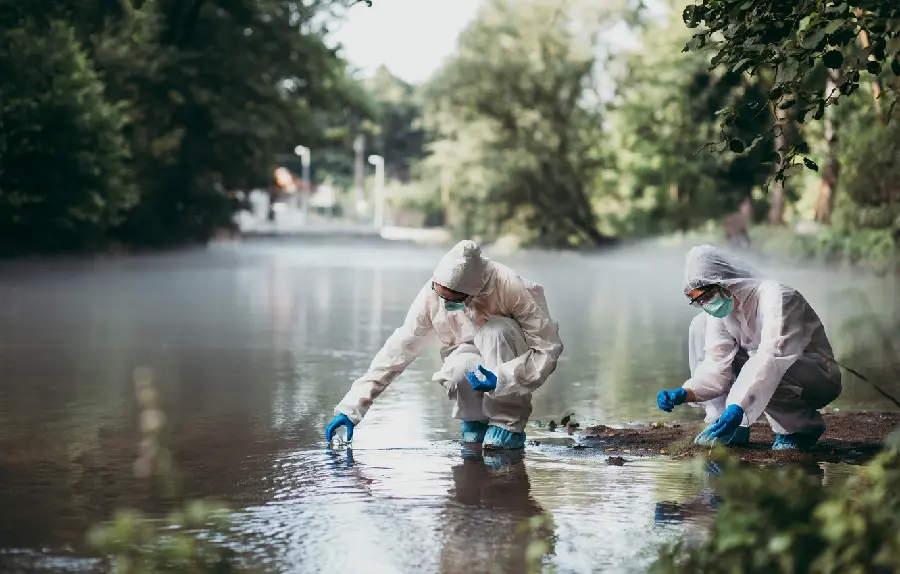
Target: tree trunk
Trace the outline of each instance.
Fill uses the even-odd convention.
[[[834,109],[830,106],[826,108],[824,123],[824,132],[827,149],[827,156],[821,174],[820,187],[815,210],[815,221],[826,225],[830,223],[837,185],[839,180],[840,164],[837,152],[838,136]],[[841,73],[837,70],[829,69],[825,90],[826,99],[836,88]]]
[[[880,124],[885,125],[885,120],[881,105],[881,96],[883,89],[880,79],[877,76],[873,78],[873,85],[872,83],[874,105],[877,117]],[[865,29],[861,29],[858,38],[860,45],[864,50],[870,46],[868,35]],[[860,20],[864,11],[860,8],[856,8],[855,13]]]
[[[784,179],[772,183],[769,193],[770,199],[770,204],[769,221],[771,225],[780,226],[784,224],[784,198],[785,192]],[[787,112],[775,106],[774,112],[779,124],[776,128],[779,134],[774,138],[774,147],[780,158],[778,164],[778,169],[784,169],[784,151],[787,147],[786,124],[783,120],[787,119]]]

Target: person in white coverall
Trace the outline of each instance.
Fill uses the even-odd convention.
[[[776,435],[774,450],[811,448],[825,431],[825,422],[818,410],[835,400],[841,393],[841,374],[820,318],[799,291],[775,281],[763,279],[748,265],[712,246],[704,245],[692,249],[687,255],[684,291],[691,304],[705,310],[691,321],[689,332],[689,358],[691,377],[680,389],[659,392],[657,399],[659,408],[670,413],[674,406],[685,402],[705,408],[708,427],[694,440],[698,444],[746,444],[749,440],[749,426],[764,413]]]
[[[348,441],[374,401],[387,387],[419,354],[435,335],[442,344],[443,367],[432,378],[445,388],[449,399],[455,401],[453,417],[461,420],[463,442],[482,443],[485,449],[516,449],[524,447],[526,424],[532,411],[532,394],[554,371],[563,348],[556,323],[550,315],[542,287],[524,279],[510,268],[483,257],[478,244],[467,240],[457,244],[440,260],[431,278],[419,291],[402,326],[395,330],[375,357],[366,373],[353,383],[350,390],[335,409],[335,416],[326,429],[326,438],[330,443],[336,428],[346,426]]]

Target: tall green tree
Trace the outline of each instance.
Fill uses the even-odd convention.
[[[611,21],[612,6],[599,10],[582,3],[539,1],[490,0],[460,38],[457,53],[427,86],[430,125],[438,133],[427,167],[449,186],[449,192],[465,233],[497,234],[515,225],[528,239],[551,246],[600,245],[611,241],[601,230],[592,196],[602,168],[608,165],[608,157],[602,150],[602,107],[596,96],[597,33]]]
[[[767,84],[763,78],[752,78],[721,68],[709,69],[709,55],[701,52],[680,53],[680,48],[690,35],[676,20],[674,11],[665,21],[647,23],[642,30],[639,47],[618,56],[617,98],[610,124],[611,138],[617,151],[617,168],[615,176],[622,188],[623,197],[631,206],[620,223],[622,233],[652,233],[685,230],[734,210],[764,183],[772,171],[770,146],[759,145],[749,149],[738,145],[724,153],[713,153],[705,144],[720,137],[719,110],[730,107],[738,111],[730,133],[733,138],[746,141],[772,124],[772,116],[766,105]]]
[[[859,2],[846,2],[842,0],[800,0],[793,2],[774,2],[770,0],[704,0],[685,7],[683,18],[688,28],[700,28],[686,45],[685,50],[712,49],[715,53],[710,65],[721,65],[736,73],[772,73],[775,79],[767,97],[779,110],[791,110],[800,124],[808,119],[821,120],[826,108],[859,90],[865,75],[875,84],[875,102],[879,109],[886,107],[888,116],[893,112],[900,89],[900,8],[894,0],[871,0]],[[795,163],[817,170],[818,166],[808,157],[802,145],[791,145],[780,151],[782,158],[777,180],[784,178],[783,171]],[[818,63],[835,72],[832,89],[826,94],[819,86],[811,89],[809,79],[816,70]],[[722,123],[727,127],[733,118],[725,114]],[[729,143],[723,137],[722,148]]]
[[[121,132],[127,118],[122,105],[110,103],[105,96],[105,86],[76,37],[72,27],[61,21],[38,23],[24,18],[15,24],[6,20],[0,38],[0,152],[0,253],[8,254],[24,250],[46,253],[97,248],[103,244],[110,229],[119,224],[138,198],[129,167],[129,151]]]

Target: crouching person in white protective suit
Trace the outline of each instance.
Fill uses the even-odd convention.
[[[776,435],[773,450],[809,449],[825,431],[825,422],[818,410],[835,400],[841,394],[841,375],[823,326],[817,314],[798,291],[775,281],[761,279],[751,267],[711,246],[694,247],[687,256],[684,291],[691,304],[705,310],[691,321],[689,332],[689,358],[691,377],[680,389],[659,392],[657,399],[659,408],[668,412],[684,402],[705,408],[708,427],[694,440],[699,445],[749,443],[749,426],[764,413]]]
[[[346,426],[349,440],[375,399],[415,360],[433,336],[437,336],[442,344],[443,367],[432,378],[446,389],[449,400],[455,401],[453,416],[461,421],[463,442],[482,443],[486,449],[518,449],[524,447],[526,424],[532,411],[532,394],[554,371],[563,347],[558,334],[558,325],[550,316],[542,287],[522,278],[510,268],[483,257],[479,246],[471,241],[461,241],[439,261],[432,278],[419,291],[402,326],[390,336],[364,375],[353,383],[351,389],[335,409],[335,416],[326,429],[326,438],[330,443],[336,428]]]

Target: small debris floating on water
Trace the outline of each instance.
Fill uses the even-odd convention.
[[[627,460],[620,456],[609,456],[606,461],[608,465],[619,466],[623,466]]]
[[[555,431],[557,427],[557,423],[553,420],[551,420],[548,425],[549,430],[552,432],[554,432]]]

